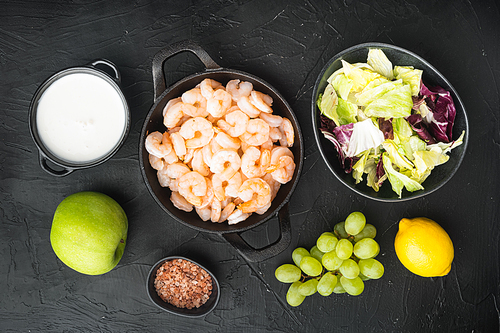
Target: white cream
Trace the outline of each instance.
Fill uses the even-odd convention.
[[[106,155],[118,144],[126,128],[126,107],[118,91],[108,82],[99,76],[87,73],[73,73],[64,76],[53,82],[43,93],[38,103],[36,117],[36,124],[39,135],[45,147],[56,156],[66,161],[79,163],[93,161]]]

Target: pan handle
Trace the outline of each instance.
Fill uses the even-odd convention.
[[[275,242],[260,249],[256,249],[251,246],[243,239],[239,233],[227,233],[222,235],[225,239],[228,242],[247,260],[251,262],[258,262],[266,260],[277,255],[285,250],[291,242],[291,229],[290,216],[287,202],[278,212],[278,218],[280,230],[280,235]]]
[[[154,101],[156,102],[157,98],[166,90],[166,82],[163,70],[163,63],[169,58],[183,51],[189,51],[196,55],[203,64],[205,65],[206,69],[217,69],[221,68],[209,55],[205,50],[191,40],[184,40],[164,48],[156,53],[152,62],[152,70],[154,89]]]

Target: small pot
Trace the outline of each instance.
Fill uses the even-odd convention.
[[[39,163],[42,169],[55,176],[66,176],[75,170],[92,167],[105,162],[115,154],[123,144],[128,134],[130,126],[130,114],[127,102],[120,88],[121,76],[116,66],[110,61],[103,59],[98,59],[84,66],[68,68],[56,73],[47,79],[37,90],[31,102],[29,114],[29,122],[31,135],[39,151]],[[107,103],[114,102],[113,106],[119,114],[119,127],[113,130],[113,139],[106,149],[97,156],[90,155],[89,159],[83,160],[69,158],[54,149],[48,147],[54,144],[44,140],[37,118],[40,113],[39,109],[44,96],[50,95],[51,101],[61,101],[61,105],[65,99],[74,97],[91,103],[99,97],[92,95],[86,90],[91,85],[84,82],[83,77],[89,80],[105,88],[102,101]],[[68,81],[73,89],[70,94],[62,93],[60,97],[53,89],[50,93],[45,94],[56,82],[60,93],[63,86],[67,86]],[[88,126],[88,131],[95,131],[94,135],[103,135],[112,128],[94,127],[92,120],[87,124],[81,126]],[[107,69],[112,75],[105,71],[98,68],[99,67]],[[69,118],[64,121],[76,122]],[[60,143],[66,140],[61,138]],[[80,138],[74,140],[81,142]],[[123,115],[120,114],[123,107]],[[62,79],[66,81],[58,81]]]
[[[249,261],[261,261],[277,255],[287,248],[291,240],[290,218],[288,208],[288,202],[297,184],[303,163],[303,141],[298,122],[291,108],[282,96],[272,86],[256,76],[240,71],[222,68],[214,62],[204,49],[189,41],[184,41],[159,51],[154,57],[152,66],[155,95],[154,103],[145,120],[140,137],[139,158],[141,171],[147,187],[152,196],[161,208],[177,221],[196,230],[218,234],[236,248],[239,253]],[[170,99],[178,97],[184,92],[194,87],[206,78],[210,78],[225,84],[230,80],[235,79],[251,82],[256,90],[269,95],[273,98],[273,109],[275,113],[288,118],[294,127],[295,135],[295,145],[290,148],[295,158],[296,167],[292,180],[286,184],[282,185],[270,208],[263,215],[253,214],[244,221],[234,225],[226,223],[203,222],[194,211],[188,213],[175,208],[170,200],[171,189],[161,187],[157,179],[157,172],[150,165],[144,143],[148,134],[155,131],[166,132],[163,122],[162,110]],[[163,65],[165,61],[174,55],[184,51],[189,51],[196,55],[206,67],[205,71],[188,76],[167,88],[163,71]],[[277,215],[280,227],[280,235],[277,241],[261,249],[255,249],[241,237],[241,233],[262,224]]]

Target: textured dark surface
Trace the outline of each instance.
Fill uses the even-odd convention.
[[[0,1],[0,272],[0,332],[157,332],[326,332],[499,332],[499,192],[500,130],[499,121],[500,13],[497,1],[357,1],[134,1],[127,2],[99,1]],[[290,200],[292,243],[282,254],[260,263],[247,263],[221,236],[199,232],[174,221],[154,202],[141,177],[138,159],[140,129],[153,103],[152,60],[155,53],[169,44],[189,38],[201,45],[220,66],[252,73],[273,85],[290,103],[300,123],[304,137],[305,160],[301,178]],[[461,167],[446,186],[423,198],[394,204],[371,201],[352,192],[330,174],[315,145],[310,116],[310,102],[314,82],[326,62],[339,51],[362,42],[387,42],[415,52],[437,68],[454,86],[468,110],[470,129],[469,147]],[[132,111],[130,134],[121,150],[106,163],[59,178],[46,174],[38,165],[38,151],[29,134],[28,113],[30,101],[41,82],[63,68],[85,64],[97,58],[113,60],[122,73],[123,90]],[[274,279],[274,270],[279,264],[291,262],[290,252],[297,246],[311,247],[315,239],[354,210],[361,210],[377,228],[381,252],[378,257],[387,270],[382,279],[368,282],[360,297],[312,295],[299,308],[290,308],[283,303],[287,287]],[[99,191],[114,197],[123,207],[129,218],[129,238],[123,259],[115,269],[102,276],[84,276],[61,264],[51,249],[49,238],[52,216],[59,202],[70,194],[85,190]],[[191,257],[212,271],[219,278],[221,297],[218,307],[204,318],[188,319],[160,311],[147,297],[145,283],[150,266],[167,254]],[[400,264],[394,252],[393,242],[401,217],[427,216],[439,222],[448,232],[455,245],[455,259],[451,272],[444,278],[423,278],[413,275]],[[166,68],[168,85],[203,68],[194,58],[181,55]],[[272,220],[242,235],[256,247],[263,246],[277,238],[277,222]]]

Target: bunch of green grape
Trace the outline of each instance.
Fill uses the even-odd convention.
[[[361,294],[364,289],[364,281],[372,279],[379,279],[384,273],[384,266],[375,258],[380,250],[379,244],[373,239],[376,235],[376,229],[372,224],[367,224],[365,216],[360,212],[353,212],[346,218],[345,222],[336,223],[333,232],[324,232],[317,240],[316,244],[309,251],[302,247],[296,248],[292,254],[292,259],[295,264],[285,264],[278,267],[275,272],[276,279],[284,283],[291,283],[286,296],[288,304],[292,306],[298,306],[303,302],[306,296],[310,296],[317,292],[323,296],[328,296],[334,293],[338,294],[347,293],[354,296]]]

